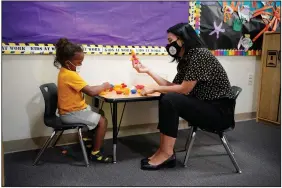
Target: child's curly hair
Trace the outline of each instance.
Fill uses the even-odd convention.
[[[83,48],[80,45],[72,43],[67,39],[65,38],[60,38],[56,44],[55,46],[56,50],[56,56],[54,62],[54,66],[58,68],[59,68],[64,65],[67,60],[71,60],[74,57],[75,53],[79,52],[83,52]]]

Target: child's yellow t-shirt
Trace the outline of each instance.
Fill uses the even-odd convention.
[[[62,67],[58,75],[58,106],[59,114],[62,115],[71,112],[82,110],[86,108],[87,106],[85,99],[82,92],[81,91],[87,84],[76,71],[72,71]]]

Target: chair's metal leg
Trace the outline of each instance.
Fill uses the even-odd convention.
[[[83,140],[82,136],[82,132],[81,129],[83,128],[78,128],[78,135],[81,147],[85,162],[87,168],[89,166],[89,162],[85,146]]]
[[[185,151],[187,151],[187,148],[188,144],[190,141],[192,137],[193,133],[193,129],[191,126],[189,134],[186,141],[185,147]]]
[[[232,153],[228,144],[228,142],[224,134],[222,137],[220,135],[221,141],[230,158],[233,164],[236,169],[237,173],[242,173],[241,169],[240,169],[238,164],[235,159],[234,155]]]
[[[38,154],[33,164],[34,166],[37,165],[38,162],[41,156],[49,145],[52,140],[54,137],[57,131],[53,131],[52,135],[47,139],[42,148]]]
[[[195,139],[196,133],[197,132],[193,130],[191,131],[192,133],[191,139],[190,139],[188,148],[186,153],[185,158],[183,163],[184,167],[187,167],[187,163],[191,150],[192,147]]]
[[[57,137],[53,143],[51,147],[53,147],[51,148],[55,147],[60,138],[64,131],[60,131],[59,135]]]
[[[231,146],[228,140],[224,134],[223,137],[224,137],[227,144],[232,154],[234,155],[234,151]]]
[[[185,145],[184,149],[176,150],[174,151],[177,152],[183,152],[187,151],[187,147],[189,142],[190,142],[192,135],[193,131],[193,127],[190,127],[188,131],[189,131],[188,136],[187,136]]]

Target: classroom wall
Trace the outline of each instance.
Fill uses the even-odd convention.
[[[56,82],[58,70],[53,65],[53,55],[2,55],[2,121],[3,141],[16,140],[50,135],[52,130],[44,126],[43,122],[44,102],[39,86],[44,83],[51,82]],[[89,84],[100,84],[101,82],[108,81],[115,84],[123,82],[129,85],[152,83],[153,81],[145,75],[138,74],[132,69],[129,56],[90,56],[85,56],[81,74]],[[237,85],[243,88],[243,92],[238,99],[236,109],[236,113],[256,112],[257,79],[259,71],[259,60],[255,57],[239,57],[218,57],[228,74],[232,85]],[[141,103],[128,103],[125,111],[122,126],[133,126],[137,124],[155,123],[158,121],[157,102],[143,102]],[[140,58],[144,64],[148,66],[169,80],[173,79],[176,73],[176,63],[168,63],[171,60],[169,56],[142,56]],[[254,74],[254,85],[248,85],[248,79],[249,73]],[[108,118],[110,113],[109,106],[105,103],[104,108]]]

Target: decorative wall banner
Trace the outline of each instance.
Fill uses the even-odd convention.
[[[43,54],[50,55],[55,54],[55,48],[53,44],[61,37],[65,37],[73,42],[81,44],[91,44],[89,45],[83,45],[85,54],[96,55],[129,55],[132,48],[135,49],[137,55],[168,55],[164,46],[166,43],[166,30],[173,25],[180,22],[187,22],[187,17],[190,24],[204,40],[213,54],[217,56],[230,55],[256,55],[260,54],[260,48],[254,48],[260,41],[261,37],[257,40],[255,45],[251,40],[256,33],[252,32],[250,33],[246,32],[235,37],[230,31],[239,33],[246,28],[246,23],[241,20],[247,20],[250,28],[257,28],[259,24],[264,29],[265,24],[261,23],[251,23],[249,19],[250,18],[250,12],[261,8],[259,3],[254,4],[255,8],[248,9],[245,5],[240,8],[239,3],[226,2],[222,1],[206,1],[193,0],[185,2],[58,2],[3,2],[3,13],[2,18],[4,27],[2,41],[2,54]],[[238,19],[234,19],[234,23],[225,28],[228,24],[224,22],[224,15],[226,19],[235,17],[231,15],[238,10]],[[255,13],[264,16],[264,20],[271,19],[266,17],[265,11],[271,12],[271,10],[263,10]],[[279,20],[275,18],[273,26],[276,26]],[[61,25],[67,21],[75,24]],[[274,15],[278,18],[278,12]],[[228,33],[229,37],[224,38]]]
[[[154,46],[121,46],[113,45],[115,46],[101,45],[89,45],[81,44],[84,49],[84,53],[90,55],[127,55],[131,54],[131,49],[134,49],[137,55],[167,55],[167,51],[164,47]],[[23,43],[2,43],[2,54],[21,54],[42,55],[50,55],[55,54],[55,46],[52,44],[45,44]]]

